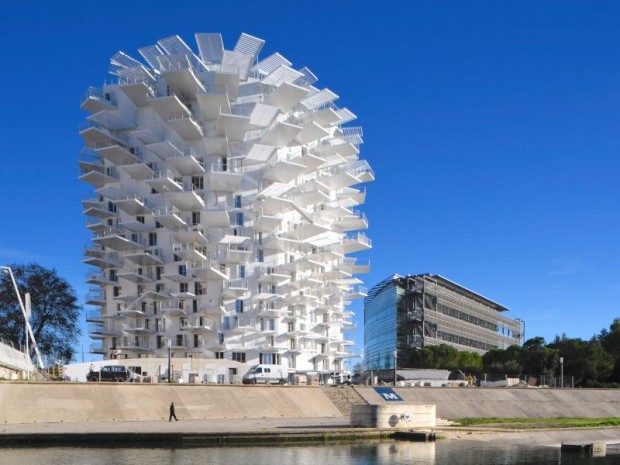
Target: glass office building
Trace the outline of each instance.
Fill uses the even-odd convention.
[[[392,369],[396,365],[403,367],[411,351],[430,345],[448,344],[458,349],[482,354],[495,348],[504,348],[521,342],[524,324],[522,320],[506,318],[507,308],[439,275],[422,274],[403,277],[398,275],[392,276],[379,283],[370,290],[364,302],[364,347],[366,370]]]

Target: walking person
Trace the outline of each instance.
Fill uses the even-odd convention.
[[[175,421],[178,421],[177,416],[176,418],[174,403],[172,402],[169,409],[170,410],[169,421],[170,422],[174,417]]]

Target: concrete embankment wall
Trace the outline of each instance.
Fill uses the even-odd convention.
[[[167,419],[169,403],[174,401],[178,418],[184,419],[233,419],[342,417],[343,416],[324,392],[333,388],[310,386],[260,386],[187,384],[182,385],[113,383],[18,383],[0,382],[0,424],[63,422],[143,421]],[[620,390],[570,389],[491,389],[469,388],[395,388],[395,392],[402,397],[404,403],[436,405],[437,416],[446,419],[473,417],[527,418],[583,417],[620,417]],[[371,387],[355,387],[363,399],[370,404],[389,404]]]
[[[0,424],[63,422],[138,421],[168,419],[170,402],[174,402],[177,416],[182,419],[269,418],[292,417],[335,417],[342,416],[320,387],[274,386],[167,385],[163,384],[151,385],[120,383],[0,383]]]
[[[394,388],[395,392],[407,403],[435,404],[438,417],[446,419],[469,418],[548,418],[571,417],[602,418],[607,417],[620,417],[620,390],[574,389],[526,389],[440,388]],[[371,387],[356,387],[358,391],[368,403],[395,403],[384,399]]]

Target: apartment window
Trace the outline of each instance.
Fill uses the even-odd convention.
[[[246,276],[246,270],[245,265],[239,265],[238,270],[238,277],[241,278],[245,278]]]
[[[163,348],[163,336],[159,335],[158,335],[156,341],[156,345],[158,350],[159,349]]]
[[[149,246],[157,246],[157,233],[152,232],[150,233],[149,234]]]
[[[182,257],[176,254],[173,255],[173,260],[174,262],[178,262],[182,261]]]
[[[218,344],[220,345],[224,345],[224,335],[223,333],[219,333],[218,336]]]
[[[156,268],[156,280],[160,280],[164,270],[164,268],[160,266],[159,266],[157,267]]]
[[[293,322],[288,322],[288,332],[294,332],[295,330],[295,323]]]
[[[162,284],[156,284],[156,292],[160,292],[164,289],[164,285]]]
[[[234,200],[234,207],[237,208],[241,208],[241,195],[235,195]]]
[[[198,311],[198,300],[193,300],[192,303],[192,309],[193,313],[197,313]]]
[[[178,268],[178,274],[182,276],[187,276],[187,269],[186,265],[179,265]]]
[[[237,212],[235,215],[235,224],[239,226],[243,226],[244,224],[244,216],[243,212]]]
[[[176,345],[179,346],[179,347],[184,345],[183,336],[184,335],[177,335],[176,338]]]
[[[161,332],[162,330],[161,324],[161,320],[160,318],[156,318],[155,321],[155,331],[157,332]],[[162,336],[158,336],[159,339]]]
[[[145,222],[145,217],[143,216],[136,216],[136,221],[141,223],[144,224]]]
[[[192,224],[195,225],[200,224],[201,219],[199,211],[195,211],[193,212],[192,213]]]
[[[236,300],[235,303],[235,313],[243,313],[244,309],[244,304],[243,300]]]
[[[246,361],[246,354],[243,352],[233,352],[232,355],[232,360],[235,361],[243,363],[247,362]]]
[[[188,291],[188,283],[179,283],[179,292],[183,293],[187,293]]]
[[[204,180],[202,176],[193,176],[192,179],[192,189],[195,190],[203,190],[204,188]]]
[[[113,289],[113,297],[118,297],[120,295],[121,287],[119,286],[114,286]]]
[[[271,331],[275,330],[275,320],[273,319],[269,319],[268,322],[268,329]]]
[[[218,359],[222,359],[226,358],[224,356],[224,352],[215,352],[215,358]]]
[[[257,261],[262,263],[263,261],[264,263],[264,253],[262,249],[258,249],[257,252]]]
[[[289,359],[289,368],[296,368],[296,356],[290,356]]]
[[[200,340],[198,335],[196,333],[193,338],[194,346],[194,348],[198,348],[200,345]]]
[[[109,280],[112,281],[118,281],[117,272],[118,271],[114,269],[110,269],[109,272]]]

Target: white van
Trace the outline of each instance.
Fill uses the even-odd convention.
[[[288,371],[286,366],[282,365],[259,364],[252,366],[248,372],[243,376],[242,381],[243,384],[255,384],[259,383],[272,384],[285,384],[288,380]]]

